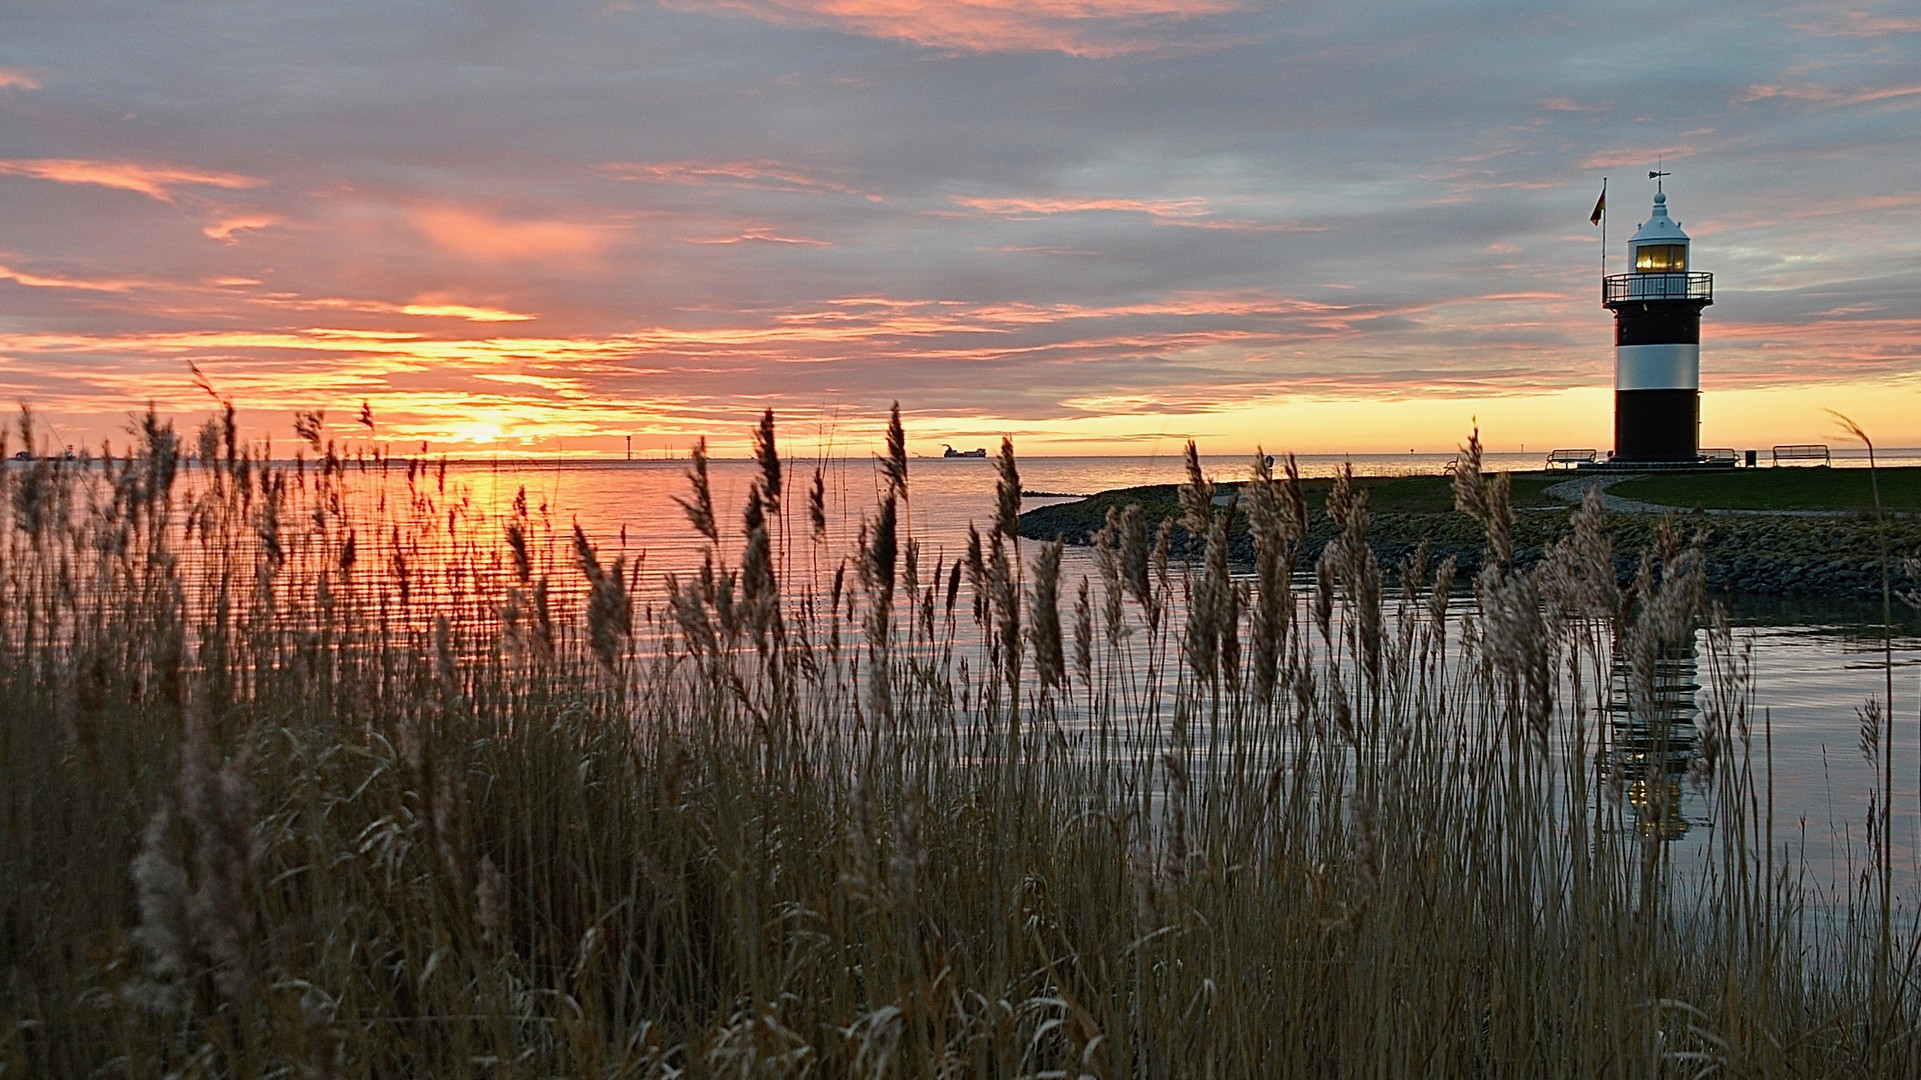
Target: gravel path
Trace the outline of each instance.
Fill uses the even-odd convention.
[[[1645,513],[1696,512],[1718,516],[1820,517],[1831,517],[1851,513],[1843,510],[1780,509],[1776,510],[1708,509],[1694,511],[1689,508],[1639,501],[1609,494],[1607,489],[1616,484],[1646,475],[1629,473],[1579,477],[1543,488],[1543,494],[1570,505],[1579,505],[1590,487],[1600,490],[1604,510],[1613,513]]]
[[[1610,474],[1579,477],[1547,487],[1542,493],[1570,505],[1580,505],[1590,488],[1600,490],[1604,510],[1610,512],[1647,513],[1666,513],[1678,508],[1628,499],[1608,494],[1607,489],[1613,485],[1629,479],[1635,479],[1646,474]]]

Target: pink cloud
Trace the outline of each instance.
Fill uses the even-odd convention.
[[[735,235],[706,238],[685,237],[681,238],[684,242],[703,245],[730,245],[755,242],[807,246],[832,246],[827,241],[801,236],[783,236],[768,228],[752,228]]]
[[[174,187],[194,185],[234,189],[256,188],[265,182],[248,176],[160,165],[75,159],[0,159],[0,174],[17,175],[63,183],[93,185],[136,192],[161,201],[172,202]]]
[[[250,214],[225,217],[203,228],[203,233],[210,238],[223,241],[232,241],[236,232],[266,228],[278,223],[280,219],[272,214]]]
[[[1853,10],[1835,12],[1817,20],[1797,23],[1795,29],[1818,36],[1848,38],[1872,38],[1896,34],[1921,32],[1921,18],[1885,15],[1871,11]]]
[[[1263,221],[1215,216],[1209,200],[1197,197],[1158,200],[1109,197],[1074,197],[1044,198],[951,196],[951,201],[980,215],[1020,220],[1067,214],[1092,213],[1135,213],[1147,216],[1154,224],[1198,229],[1262,233],[1320,231],[1321,227],[1289,222]],[[931,211],[929,216],[944,217],[972,216],[953,211]]]
[[[1230,12],[1244,5],[1236,0],[724,0],[703,4],[687,0],[666,0],[668,5],[690,10],[709,10],[716,7],[783,24],[835,27],[854,33],[938,48],[981,52],[1054,51],[1077,56],[1102,57],[1157,50],[1181,44],[1167,29],[1187,20]]]
[[[821,191],[857,195],[872,201],[881,201],[881,197],[827,177],[817,175],[800,168],[772,160],[712,161],[693,161],[667,162],[609,162],[598,167],[598,171],[612,178],[625,181],[664,183],[692,186],[718,185],[792,191]]]
[[[1574,112],[1605,112],[1611,107],[1606,104],[1583,103],[1567,97],[1554,97],[1541,102],[1539,107],[1551,111]]]
[[[954,196],[952,202],[995,216],[1021,217],[1090,212],[1124,212],[1141,213],[1157,218],[1193,218],[1208,214],[1208,201],[1198,197],[1167,200],[1142,200],[1122,198],[995,198]]]
[[[601,227],[561,221],[524,221],[500,219],[459,207],[441,206],[419,210],[410,215],[411,223],[441,247],[469,255],[492,259],[590,255],[599,250],[607,239]]]
[[[1750,87],[1734,100],[1740,105],[1773,98],[1806,102],[1824,106],[1842,106],[1864,104],[1921,95],[1921,85],[1912,85],[1846,92],[1817,84],[1796,85],[1757,84]]]
[[[16,68],[0,67],[0,89],[16,89],[35,90],[40,89],[42,85],[34,76],[23,70]]]
[[[1678,144],[1660,147],[1628,149],[1596,152],[1583,159],[1576,167],[1580,169],[1614,168],[1626,166],[1638,168],[1645,166],[1652,169],[1652,163],[1662,159],[1678,159],[1692,155],[1695,151],[1695,146]]]

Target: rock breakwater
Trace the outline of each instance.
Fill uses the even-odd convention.
[[[1879,531],[1885,527],[1894,585],[1898,590],[1917,586],[1911,567],[1921,558],[1921,517],[1892,513],[1881,523],[1868,513],[1794,514],[1675,512],[1608,513],[1606,529],[1614,547],[1617,573],[1624,582],[1631,579],[1662,518],[1672,516],[1685,541],[1700,535],[1710,587],[1723,591],[1762,594],[1878,598],[1883,584]],[[1157,486],[1104,492],[1081,501],[1035,509],[1022,515],[1022,535],[1034,539],[1061,539],[1072,544],[1089,545],[1111,510],[1139,502],[1151,528],[1172,520],[1174,553],[1198,553],[1199,548],[1178,524],[1180,509],[1175,486]],[[1464,576],[1480,568],[1484,538],[1475,521],[1456,511],[1412,512],[1373,510],[1369,540],[1384,567],[1396,567],[1426,541],[1431,561],[1454,556]],[[1519,507],[1513,536],[1516,562],[1529,565],[1570,532],[1571,507]],[[1299,565],[1308,569],[1337,531],[1317,499],[1310,498],[1310,522]],[[1238,514],[1230,529],[1231,557],[1251,562],[1253,544]]]

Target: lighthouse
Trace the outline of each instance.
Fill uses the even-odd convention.
[[[1615,314],[1615,414],[1614,463],[1692,463],[1699,459],[1699,369],[1701,312],[1713,302],[1713,274],[1692,271],[1689,238],[1669,213],[1659,171],[1649,175],[1658,182],[1651,215],[1628,242],[1630,273],[1604,276],[1603,302]]]

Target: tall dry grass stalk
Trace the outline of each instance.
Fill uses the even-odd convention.
[[[482,526],[443,466],[326,442],[317,416],[294,465],[240,442],[230,419],[201,431],[192,455],[157,416],[140,420],[129,452],[0,470],[0,1067],[6,1076],[1663,1076],[1914,1075],[1913,940],[1866,878],[1840,920],[1808,907],[1797,866],[1775,840],[1764,714],[1758,751],[1749,656],[1704,599],[1699,552],[1671,528],[1621,591],[1595,500],[1576,511],[1573,535],[1531,570],[1512,563],[1507,485],[1464,451],[1456,500],[1486,526],[1490,555],[1469,596],[1456,596],[1453,565],[1410,556],[1393,582],[1369,546],[1366,498],[1343,476],[1325,508],[1340,536],[1297,583],[1309,514],[1292,459],[1279,479],[1264,462],[1223,506],[1193,451],[1182,503],[1189,558],[1135,506],[1111,516],[1078,583],[1055,543],[1022,558],[1018,468],[1005,442],[991,523],[950,566],[928,565],[901,521],[910,490],[898,414],[890,425],[884,492],[847,560],[828,553],[822,472],[807,495],[811,554],[789,555],[773,416],[762,418],[739,544],[725,546],[700,446],[683,504],[706,554],[646,606],[633,568],[520,497],[507,520]],[[1617,733],[1657,729],[1671,664],[1693,654],[1706,672],[1691,775],[1715,824],[1705,865],[1677,866],[1663,840],[1680,796]],[[1237,514],[1253,540],[1248,573],[1227,558]],[[1883,754],[1891,715],[1876,710],[1867,746]]]

